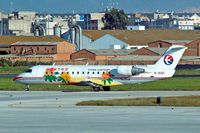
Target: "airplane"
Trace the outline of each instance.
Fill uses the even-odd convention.
[[[68,85],[87,86],[91,86],[94,91],[100,91],[101,87],[105,91],[110,91],[110,87],[113,86],[128,84],[148,82],[158,80],[172,77],[175,73],[175,69],[178,63],[187,47],[179,45],[172,45],[158,60],[155,64],[151,65],[40,65],[34,66],[28,69],[24,72],[16,76],[13,80],[20,83],[27,85],[26,90],[29,90],[29,84],[47,84]]]

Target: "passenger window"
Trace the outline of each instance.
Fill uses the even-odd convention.
[[[91,73],[94,74],[95,74],[95,72]]]
[[[89,72],[86,73],[89,74]]]
[[[69,72],[66,73],[69,74]]]
[[[99,74],[99,72],[96,73]]]
[[[81,73],[84,74],[84,72]]]
[[[28,69],[24,72],[27,73],[32,73],[32,69]]]
[[[74,74],[74,72],[71,73]]]
[[[79,74],[79,72],[76,73]]]

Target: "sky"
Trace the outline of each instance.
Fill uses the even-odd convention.
[[[12,1],[13,5],[12,7],[13,11],[35,11],[39,13],[85,13],[103,11],[103,9],[107,6],[112,6],[119,9],[123,9],[126,13],[141,12],[154,12],[158,9],[159,11],[163,11],[167,12],[171,11],[182,12],[200,12],[200,0],[5,0],[0,0],[0,11],[7,12],[5,13],[11,12],[11,1]]]

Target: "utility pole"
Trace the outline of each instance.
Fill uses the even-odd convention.
[[[11,6],[10,4],[10,10],[12,14],[13,10],[13,0],[11,0],[11,4],[10,2]]]
[[[3,12],[0,12],[1,14],[1,37],[3,34]]]

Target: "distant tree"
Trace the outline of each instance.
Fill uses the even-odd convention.
[[[107,11],[102,19],[102,20],[104,24],[104,28],[102,29],[126,29],[126,25],[128,24],[128,18],[124,11],[123,10],[119,10],[114,8],[109,11]]]

